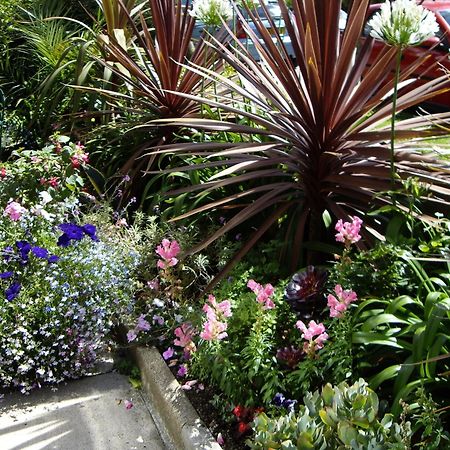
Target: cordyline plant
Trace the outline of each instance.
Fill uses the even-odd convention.
[[[207,35],[193,43],[193,35],[195,20],[189,13],[189,2],[166,0],[147,0],[145,10],[141,10],[134,16],[130,10],[130,0],[126,5],[122,0],[117,0],[110,12],[113,18],[120,14],[122,30],[108,28],[100,38],[101,45],[107,57],[98,61],[111,71],[121,88],[103,89],[90,89],[107,97],[114,117],[114,127],[124,127],[129,130],[134,126],[133,133],[139,131],[147,134],[141,147],[127,154],[125,160],[121,155],[121,171],[128,174],[135,181],[134,185],[142,194],[142,184],[143,169],[148,169],[155,160],[154,156],[146,158],[144,154],[149,147],[174,141],[174,133],[178,128],[158,130],[146,126],[147,122],[155,119],[193,117],[199,114],[201,108],[198,101],[175,93],[197,94],[210,88],[211,83],[198,73],[187,69],[182,65],[189,61],[196,66],[208,68],[220,72],[222,64],[215,53],[206,45]],[[216,42],[223,42],[224,33],[216,32]],[[109,5],[111,1],[103,0],[103,10],[107,12],[105,5]]]
[[[247,128],[235,121],[194,120],[186,119],[155,121],[156,126],[184,126],[207,130],[225,130],[266,136],[266,142],[180,144],[156,149],[153,153],[190,154],[204,158],[200,165],[181,168],[186,171],[204,167],[217,167],[217,172],[205,183],[178,190],[172,194],[201,191],[199,197],[210,191],[238,185],[243,187],[240,191],[196,208],[177,218],[237,204],[238,210],[226,224],[191,251],[198,251],[235,227],[250,219],[257,228],[231,263],[242,257],[269,228],[282,223],[287,231],[287,240],[294,253],[291,258],[293,267],[297,266],[301,253],[301,244],[308,239],[321,239],[322,217],[325,211],[338,219],[348,220],[351,215],[362,215],[373,205],[388,205],[390,184],[389,151],[390,129],[382,125],[391,115],[390,95],[393,87],[392,72],[395,64],[396,48],[385,47],[371,66],[367,66],[373,43],[373,37],[362,38],[369,0],[354,0],[344,30],[339,29],[341,2],[337,0],[293,0],[291,11],[283,0],[279,0],[282,16],[292,43],[296,64],[291,59],[274,22],[267,11],[263,20],[270,23],[270,30],[249,6],[246,11],[254,24],[254,28],[236,11],[245,32],[257,50],[258,59],[236,38],[233,46],[226,46],[216,40],[209,44],[237,73],[237,77],[227,78],[194,64],[189,65],[192,72],[216,81],[233,93],[234,101],[238,95],[252,108],[236,108],[227,98],[219,102],[184,94],[183,99],[198,101],[247,119],[255,125]],[[441,133],[432,124],[450,116],[443,114],[398,121],[396,136],[400,143],[395,152],[396,169],[399,176],[395,188],[401,188],[401,180],[412,176],[427,184],[431,200],[443,208],[450,193],[450,179],[439,161],[418,151],[417,139]],[[399,90],[397,105],[398,112],[426,100],[446,89],[449,84],[449,77],[443,76],[409,91]],[[402,73],[399,80],[408,79],[428,58],[425,54]],[[366,228],[377,235],[373,222]]]

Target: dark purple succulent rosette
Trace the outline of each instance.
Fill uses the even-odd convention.
[[[312,266],[308,266],[305,271],[294,274],[287,286],[285,290],[285,298],[292,308],[300,318],[308,320],[308,319],[320,317],[326,305],[326,299],[324,293],[325,284],[328,276],[325,270]]]
[[[71,223],[64,223],[59,225],[59,229],[64,232],[58,239],[57,245],[63,247],[68,247],[72,241],[78,241],[82,240],[85,235],[90,237],[93,241],[98,242],[99,240],[96,234],[96,228],[93,224],[88,224],[81,226]]]
[[[286,347],[278,349],[276,355],[276,359],[291,369],[294,369],[298,364],[304,357],[304,353],[303,349],[295,347],[291,345],[291,346]]]

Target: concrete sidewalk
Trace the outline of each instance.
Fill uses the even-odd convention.
[[[147,401],[141,392],[131,388],[126,376],[111,372],[72,381],[59,386],[56,391],[48,387],[32,392],[28,397],[16,392],[6,394],[0,402],[0,450],[34,450],[49,449],[72,450],[126,450],[137,449],[166,450],[149,411]],[[125,400],[132,401],[133,405],[132,409],[126,409]]]

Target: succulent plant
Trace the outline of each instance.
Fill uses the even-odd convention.
[[[298,348],[293,346],[289,346],[287,347],[281,348],[277,350],[276,357],[277,359],[287,366],[292,369],[297,365],[305,354],[302,348]]]
[[[326,305],[326,300],[324,294],[324,289],[327,278],[327,272],[319,268],[312,266],[308,266],[305,271],[294,274],[285,289],[285,297],[288,302],[294,311],[298,314],[300,318],[308,320],[308,319],[319,316]]]
[[[392,415],[387,414],[379,421],[378,416],[379,401],[375,392],[369,388],[365,380],[361,379],[349,387],[346,383],[342,383],[337,386],[325,385],[321,392],[308,393],[304,398],[304,405],[300,406],[298,413],[290,413],[284,416],[272,419],[263,413],[257,416],[252,424],[256,434],[253,439],[246,442],[253,449],[261,449],[278,448],[287,450],[308,449],[316,449],[320,450],[333,449],[339,450],[350,449],[366,449],[375,450],[394,449],[401,450],[410,448],[410,442],[411,430],[409,422],[399,424],[395,422]]]

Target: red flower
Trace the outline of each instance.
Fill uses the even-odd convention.
[[[239,422],[238,425],[238,433],[241,435],[246,433],[250,431],[251,429],[249,424],[244,422]]]
[[[56,188],[59,184],[59,177],[52,177],[48,180],[48,184],[52,187]]]
[[[3,166],[0,170],[0,176],[1,178],[5,178],[7,174],[5,166],[4,168]]]
[[[232,413],[238,418],[241,418],[245,412],[247,408],[244,407],[240,405],[238,405],[233,409]]]

